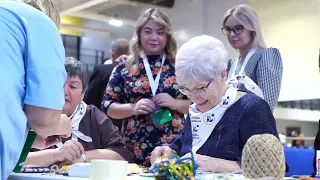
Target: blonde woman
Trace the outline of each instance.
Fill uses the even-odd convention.
[[[127,143],[133,145],[134,151],[134,159],[135,163],[146,166],[150,166],[150,155],[154,147],[168,143],[175,135],[179,133],[183,126],[184,120],[184,113],[188,113],[189,100],[185,100],[183,94],[180,93],[176,80],[174,64],[177,47],[176,42],[172,35],[172,26],[169,17],[158,9],[149,9],[141,15],[137,22],[135,33],[131,43],[131,57],[120,57],[117,61],[117,65],[113,71],[106,89],[104,100],[102,103],[104,110],[110,118],[119,119],[126,119],[123,132]],[[159,122],[156,114],[162,117],[168,117]],[[172,119],[170,122],[170,115]]]
[[[280,91],[283,69],[281,56],[279,50],[274,48],[268,48],[263,38],[261,25],[258,16],[250,6],[246,5],[240,5],[232,8],[227,11],[224,17],[222,31],[224,35],[226,35],[231,46],[239,52],[239,57],[237,60],[233,60],[229,63],[228,72],[228,80],[236,75],[245,75],[251,78],[262,90],[265,99],[273,111],[276,102],[277,103]]]

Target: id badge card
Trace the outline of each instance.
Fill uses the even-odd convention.
[[[172,119],[173,119],[169,109],[167,108],[160,108],[156,110],[150,114],[152,120],[154,125],[156,126],[164,124],[168,122],[172,121]]]

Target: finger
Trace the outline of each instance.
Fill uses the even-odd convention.
[[[169,107],[169,106],[166,102],[162,102],[158,104],[158,106],[163,107]]]
[[[150,112],[154,111],[154,108],[150,108],[149,106],[141,105],[140,108],[140,110],[147,111],[145,112]]]
[[[156,149],[154,151],[154,161],[155,161],[163,155],[163,150],[164,152],[163,147],[156,147]]]
[[[172,149],[168,147],[165,147],[164,149],[164,153],[163,154],[167,156],[167,157],[171,159],[171,155]]]
[[[65,152],[65,159],[69,161],[72,161],[73,159],[73,155],[70,151],[66,151],[68,152]]]
[[[149,114],[149,112],[144,110],[138,110],[138,115],[144,115]]]
[[[160,99],[162,99],[157,96],[152,99],[155,104],[158,104]]]
[[[148,107],[152,109],[152,112],[155,108],[155,106],[156,106],[154,102],[148,99],[149,100],[144,101],[141,105],[147,106]]]
[[[76,143],[77,142],[73,142],[73,143],[71,147],[73,151],[71,152],[75,152],[73,154],[74,159],[79,159],[80,158],[82,154],[80,150],[80,149]]]
[[[71,155],[71,158],[68,154],[68,160],[73,161],[75,159],[77,159],[77,153],[75,149],[74,148],[75,145],[71,144],[69,144],[65,149],[66,153]]]
[[[77,158],[79,158],[82,156],[81,155],[85,153],[85,151],[81,143],[79,142],[75,142],[75,143],[78,147],[80,151],[81,154],[80,155],[80,157]]]

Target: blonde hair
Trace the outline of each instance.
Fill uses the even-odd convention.
[[[140,56],[140,52],[142,51],[142,47],[140,39],[140,33],[144,25],[150,20],[152,20],[161,25],[165,27],[165,29],[167,36],[167,43],[164,50],[167,55],[167,58],[173,66],[175,62],[175,58],[177,50],[177,44],[172,34],[172,26],[170,18],[163,12],[156,8],[152,8],[147,10],[139,17],[139,18],[136,25],[136,30],[131,40],[130,45],[131,56],[127,58],[126,63],[126,69],[132,74],[137,70],[137,66],[139,62]]]
[[[233,15],[234,18],[242,25],[247,29],[252,32],[254,40],[253,43],[259,48],[266,48],[267,46],[263,37],[262,33],[262,29],[260,21],[256,13],[253,9],[253,8],[248,5],[244,4],[236,6],[235,6],[228,10],[225,15],[223,19],[223,26],[225,26],[226,19],[230,16]]]
[[[23,2],[37,9],[45,14],[54,22],[58,29],[59,29],[60,25],[60,18],[59,11],[57,7],[54,3],[53,0],[11,0],[14,1]]]

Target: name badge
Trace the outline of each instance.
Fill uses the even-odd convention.
[[[164,124],[168,122],[172,121],[172,119],[173,119],[169,109],[167,108],[160,108],[156,110],[150,114],[152,120],[154,125],[156,126]]]

